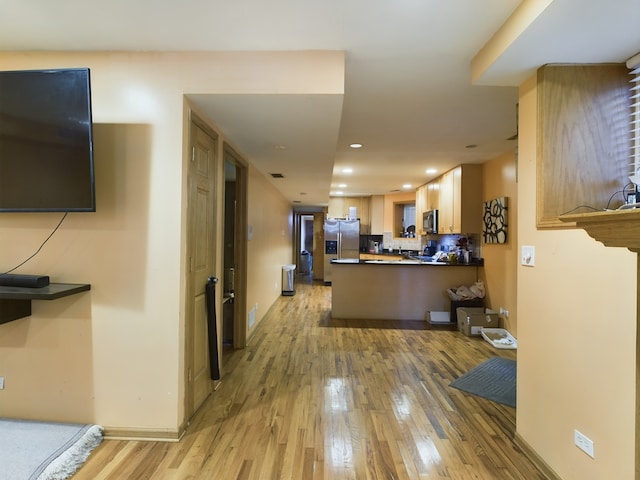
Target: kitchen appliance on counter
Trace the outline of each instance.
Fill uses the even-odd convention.
[[[324,229],[325,243],[324,266],[324,284],[330,284],[332,271],[331,260],[338,259],[359,259],[360,233],[360,220],[325,220]]]
[[[426,234],[434,234],[438,233],[438,210],[434,209],[423,212],[423,229]]]
[[[437,241],[433,240],[428,240],[425,244],[423,251],[423,254],[429,256],[433,257],[436,253],[438,249],[438,246]]]
[[[378,253],[382,251],[383,245],[383,235],[373,234],[375,235],[367,234],[361,234],[360,236],[359,245],[360,253]],[[375,251],[377,245],[378,249],[378,252]]]

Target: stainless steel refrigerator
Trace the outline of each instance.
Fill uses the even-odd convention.
[[[359,246],[360,224],[360,220],[325,220],[324,229],[325,244],[324,263],[324,284],[331,284],[332,265],[330,263],[332,259],[359,259]]]

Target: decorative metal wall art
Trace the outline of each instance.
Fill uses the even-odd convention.
[[[508,197],[500,197],[484,203],[483,230],[483,235],[484,243],[489,244],[503,244],[507,242],[507,221]]]

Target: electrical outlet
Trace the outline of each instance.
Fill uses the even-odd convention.
[[[577,430],[574,430],[574,441],[575,445],[591,457],[594,458],[594,445],[593,441]]]
[[[257,305],[256,303],[256,307],[253,308],[249,311],[248,316],[248,324],[249,328],[253,327],[254,323],[255,324]]]
[[[510,317],[509,316],[509,311],[505,309],[502,307],[500,307],[499,313],[506,318]]]
[[[0,390],[4,389],[5,378],[2,375],[0,378]]]

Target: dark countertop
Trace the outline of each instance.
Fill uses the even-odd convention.
[[[471,262],[467,264],[461,263],[455,263],[427,261],[423,261],[417,258],[408,257],[401,260],[363,260],[352,258],[354,259],[335,259],[331,260],[331,264],[356,264],[379,265],[407,265],[430,266],[436,266],[443,267],[441,266],[454,267],[477,267],[485,265],[483,259],[475,259]]]

